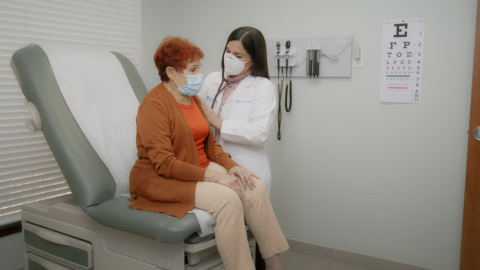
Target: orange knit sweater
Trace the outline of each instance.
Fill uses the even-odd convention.
[[[176,100],[163,84],[159,84],[146,95],[139,106],[136,122],[137,126],[136,144],[138,158],[130,173],[130,192],[133,202],[129,206],[133,209],[140,209],[148,211],[162,212],[166,214],[181,217],[194,208],[196,182],[204,180],[205,168],[201,168],[196,145],[190,126]],[[220,164],[228,170],[234,166],[238,166],[216,141],[213,133],[209,132],[204,141],[204,150],[206,155],[210,160]],[[201,107],[199,98],[194,96],[192,101],[200,110],[205,120],[208,121]]]

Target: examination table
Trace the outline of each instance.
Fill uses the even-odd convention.
[[[77,269],[166,269],[172,270],[189,269],[224,269],[217,250],[213,233],[201,238],[196,232],[201,229],[195,214],[189,213],[180,218],[158,213],[130,209],[128,197],[115,195],[116,185],[111,173],[92,147],[74,118],[61,93],[47,55],[39,45],[29,45],[15,52],[12,57],[11,65],[20,86],[27,100],[27,105],[33,116],[33,130],[41,129],[72,192],[73,195],[22,205],[22,225],[25,251],[25,269],[50,269],[54,270]],[[112,51],[123,68],[136,97],[140,102],[147,92],[145,85],[133,64],[125,56]],[[247,233],[252,257],[255,262],[255,240],[247,226]]]

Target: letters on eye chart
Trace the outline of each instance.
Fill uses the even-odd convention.
[[[425,19],[406,19],[404,20],[392,20],[384,21],[383,26],[382,60],[381,81],[380,102],[415,103],[420,103],[421,99],[422,76],[423,70],[423,56]]]

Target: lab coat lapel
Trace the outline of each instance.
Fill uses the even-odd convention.
[[[236,99],[236,97],[240,95],[253,84],[254,80],[255,77],[249,75],[240,82],[240,83],[228,99],[225,104],[227,104],[231,102]]]
[[[222,81],[222,74],[220,71],[220,75],[214,78],[213,81],[216,85],[217,83],[217,89],[218,87]]]

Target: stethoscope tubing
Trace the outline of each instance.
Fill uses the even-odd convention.
[[[280,83],[280,60],[278,57],[277,62],[277,68],[278,74],[277,78],[278,96],[279,100],[278,101],[278,112],[277,116],[278,120],[278,128],[277,139],[280,140],[281,140],[281,128],[282,114],[281,103],[283,84],[283,77],[282,80],[282,86]],[[282,75],[283,73],[283,66],[282,68]]]
[[[285,108],[286,112],[290,112],[291,111],[292,103],[292,88],[291,71],[292,67],[290,67],[290,77],[289,86],[288,83],[286,87],[285,100]],[[289,97],[289,103],[288,100],[288,95]]]
[[[223,91],[227,86],[237,82],[243,79],[249,75],[249,74],[245,76],[240,78],[240,79],[233,81],[230,82],[226,81],[224,74],[224,70],[222,70],[222,81],[220,84],[216,94],[214,97],[211,107],[213,109],[214,106],[217,98],[220,93],[223,92]],[[225,81],[225,86],[222,87],[222,86]]]

